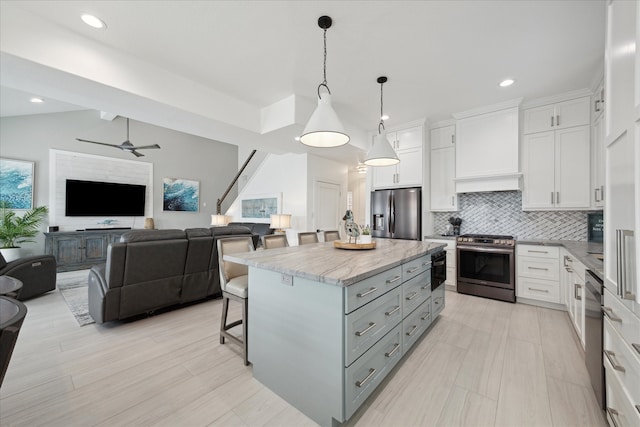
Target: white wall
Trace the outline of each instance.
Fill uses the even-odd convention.
[[[348,165],[331,160],[312,155],[308,155],[308,173],[307,190],[308,194],[307,203],[307,208],[309,213],[307,217],[306,231],[312,231],[318,229],[318,227],[315,216],[316,190],[316,181],[322,181],[340,185],[340,211],[342,216],[346,210],[347,193],[348,183]],[[342,217],[340,217],[340,225],[341,221]]]
[[[238,151],[236,146],[186,134],[135,121],[130,121],[130,140],[137,145],[160,144],[161,150],[143,150],[145,156],[138,159],[131,154],[103,146],[79,142],[74,139],[80,138],[118,144],[126,139],[126,121],[120,117],[112,121],[101,120],[98,111],[86,110],[72,112],[0,118],[0,156],[35,162],[34,205],[49,205],[49,148],[65,150],[129,160],[139,160],[153,163],[154,199],[153,213],[156,228],[209,227],[210,215],[214,213],[217,198],[221,196],[237,172]],[[190,179],[200,181],[200,209],[199,213],[175,212],[162,212],[162,177]],[[37,244],[24,245],[27,253],[42,253],[44,249],[44,237],[39,235]],[[235,193],[231,193],[223,206],[223,211],[235,198]]]

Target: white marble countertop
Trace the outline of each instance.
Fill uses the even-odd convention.
[[[405,240],[383,239],[375,239],[377,248],[369,250],[347,250],[335,248],[333,242],[312,244],[282,248],[263,250],[245,253],[225,255],[224,259],[228,261],[334,285],[341,286],[348,286],[379,273],[424,255],[436,252],[445,246],[442,244]]]
[[[583,241],[553,240],[535,239],[517,240],[517,245],[524,245],[528,244],[533,245],[562,246],[566,249],[583,264],[584,264],[586,268],[592,271],[602,280],[604,280],[604,271],[603,260],[596,258],[593,254],[602,254],[603,250],[603,246],[602,243],[591,243]]]

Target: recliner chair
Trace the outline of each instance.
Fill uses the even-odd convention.
[[[0,275],[10,276],[21,281],[23,285],[16,295],[16,299],[21,300],[25,300],[45,293],[56,289],[56,258],[52,255],[38,255],[21,258],[15,260],[7,263],[1,253],[0,255]]]

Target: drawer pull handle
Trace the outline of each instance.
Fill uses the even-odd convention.
[[[358,293],[357,296],[359,298],[364,297],[373,293],[377,291],[377,289],[376,287],[372,287],[367,291],[362,293]]]
[[[623,366],[616,363],[615,359],[616,355],[613,351],[607,350],[605,348],[604,352],[607,357],[607,358],[615,370],[622,372],[626,372],[626,370]]]
[[[620,317],[616,316],[613,311],[612,308],[604,306],[603,307],[603,311],[608,318],[613,321],[622,323],[623,321]]]
[[[619,427],[619,424],[617,420],[619,414],[617,410],[613,409],[614,408],[607,407],[607,412],[612,420],[614,425],[614,427]]]
[[[636,352],[640,354],[640,344],[634,343],[632,343],[632,347],[636,350]]]
[[[369,322],[369,326],[365,329],[362,331],[356,331],[355,334],[357,336],[362,336],[369,332],[371,330],[376,326],[376,323],[374,322]]]
[[[431,312],[425,312],[421,318],[421,320],[425,320],[429,317],[430,313]]]
[[[623,298],[627,300],[635,301],[636,297],[635,294],[625,291],[624,296]]]
[[[422,267],[428,266],[430,263],[430,261],[425,261],[422,263]]]
[[[528,287],[529,290],[534,291],[540,292],[549,293],[549,290],[544,289],[540,289]]]
[[[548,254],[548,251],[534,250],[529,250],[526,252],[533,253],[541,253]]]
[[[425,290],[431,287],[431,285],[432,284],[428,283],[426,284],[420,288],[422,289],[420,290]]]
[[[411,300],[415,298],[417,295],[418,297],[418,292],[413,291],[410,295],[406,297],[406,300]]]
[[[361,387],[363,387],[372,377],[375,374],[376,370],[377,369],[371,368],[370,367],[368,375],[367,375],[364,379],[356,381],[355,385],[360,388]]]
[[[439,300],[440,301],[442,300],[441,296],[440,298],[436,298],[434,302],[434,303],[438,305],[440,304]]]
[[[385,357],[391,357],[399,350],[400,346],[400,344],[398,343],[396,343],[393,348],[390,352],[385,353]]]
[[[394,278],[390,279],[387,280],[386,283],[389,284],[393,283],[401,279],[401,276],[395,276]]]
[[[541,270],[548,271],[548,268],[533,267],[529,266],[528,265],[528,269],[535,270]]]
[[[412,273],[420,269],[419,267],[411,267],[413,268],[409,268],[407,271],[407,273]]]
[[[571,273],[572,271],[573,273],[573,269],[566,267],[565,268],[566,271]]]
[[[394,314],[400,310],[400,306],[396,306],[393,310],[386,312],[385,313],[386,316],[390,316]]]
[[[408,336],[412,336],[414,334],[418,327],[417,325],[413,325],[413,326],[411,330],[412,331],[410,331],[405,334]]]

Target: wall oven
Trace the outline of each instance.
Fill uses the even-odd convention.
[[[446,251],[441,251],[436,253],[432,254],[431,259],[431,287],[432,291],[436,290],[440,286],[444,285],[446,278]]]
[[[457,238],[457,292],[510,302],[516,302],[515,287],[515,239],[511,236],[466,234]]]

